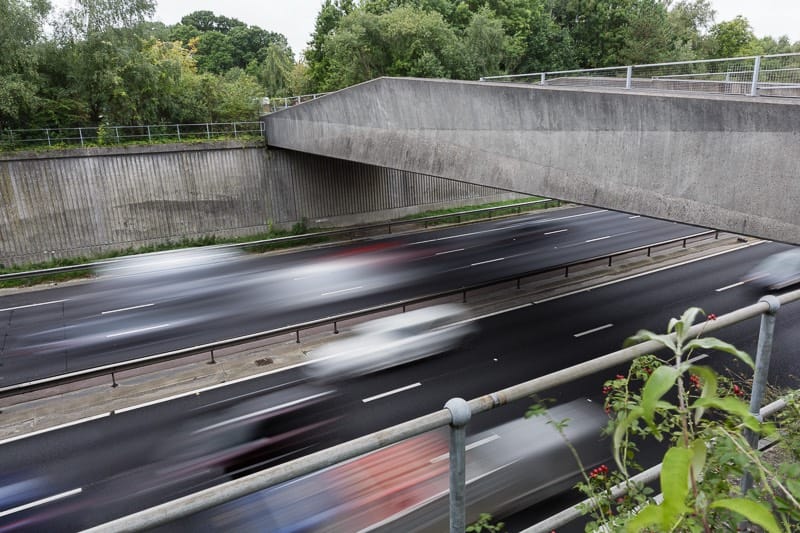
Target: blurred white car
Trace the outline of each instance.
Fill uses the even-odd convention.
[[[754,268],[745,276],[744,281],[764,290],[781,290],[790,286],[800,283],[800,248],[795,248],[774,254],[766,258]]]
[[[469,320],[465,307],[454,304],[444,304],[412,311],[371,321],[355,327],[351,337],[324,345],[310,353],[313,361],[306,369],[311,377],[324,380],[349,378],[382,370],[445,352],[457,347],[471,334],[477,332],[477,326]]]

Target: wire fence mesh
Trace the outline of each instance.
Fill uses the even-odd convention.
[[[800,53],[690,61],[561,71],[543,72],[515,75],[484,77],[480,81],[492,81],[526,83],[557,86],[609,88],[663,91],[679,91],[734,95],[794,97],[800,96]]]
[[[263,123],[259,121],[246,122],[150,125],[134,126],[104,126],[69,128],[21,129],[9,129],[0,131],[0,148],[5,150],[39,146],[87,146],[110,145],[140,142],[179,141],[230,138],[245,138],[264,137]]]

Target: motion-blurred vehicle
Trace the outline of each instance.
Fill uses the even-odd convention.
[[[200,528],[205,531],[269,532],[379,531],[413,533],[447,531],[449,518],[448,461],[448,435],[446,431],[436,431],[411,438],[394,445],[216,507],[157,530],[162,531],[188,531]],[[600,407],[583,398],[549,409],[550,417],[558,421],[569,420],[564,426],[565,437],[544,417],[516,420],[469,437],[467,442],[466,489],[467,523],[475,522],[481,513],[491,513],[494,518],[501,519],[572,487],[580,478],[582,473],[569,448],[567,441],[576,449],[585,468],[590,469],[610,460],[610,446],[600,437],[607,418]]]
[[[449,351],[459,346],[467,336],[477,331],[477,326],[469,319],[465,307],[455,304],[443,304],[376,319],[354,327],[354,334],[348,338],[332,342],[310,352],[313,362],[307,366],[306,371],[311,377],[324,380],[350,378],[379,371]]]
[[[794,248],[770,255],[745,275],[744,281],[762,290],[771,291],[781,290],[794,285],[800,283],[800,248]]]

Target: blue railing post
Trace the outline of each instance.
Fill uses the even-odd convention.
[[[450,463],[450,473],[449,477],[450,489],[449,494],[450,516],[450,533],[464,533],[466,526],[466,501],[465,497],[466,483],[466,426],[471,417],[471,411],[467,402],[461,398],[452,398],[445,404],[445,408],[451,412],[449,457]]]

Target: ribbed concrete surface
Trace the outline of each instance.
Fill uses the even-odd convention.
[[[800,99],[592,89],[404,78],[380,78],[265,116],[268,145],[342,159],[464,181],[771,239],[800,244],[800,157]]]

